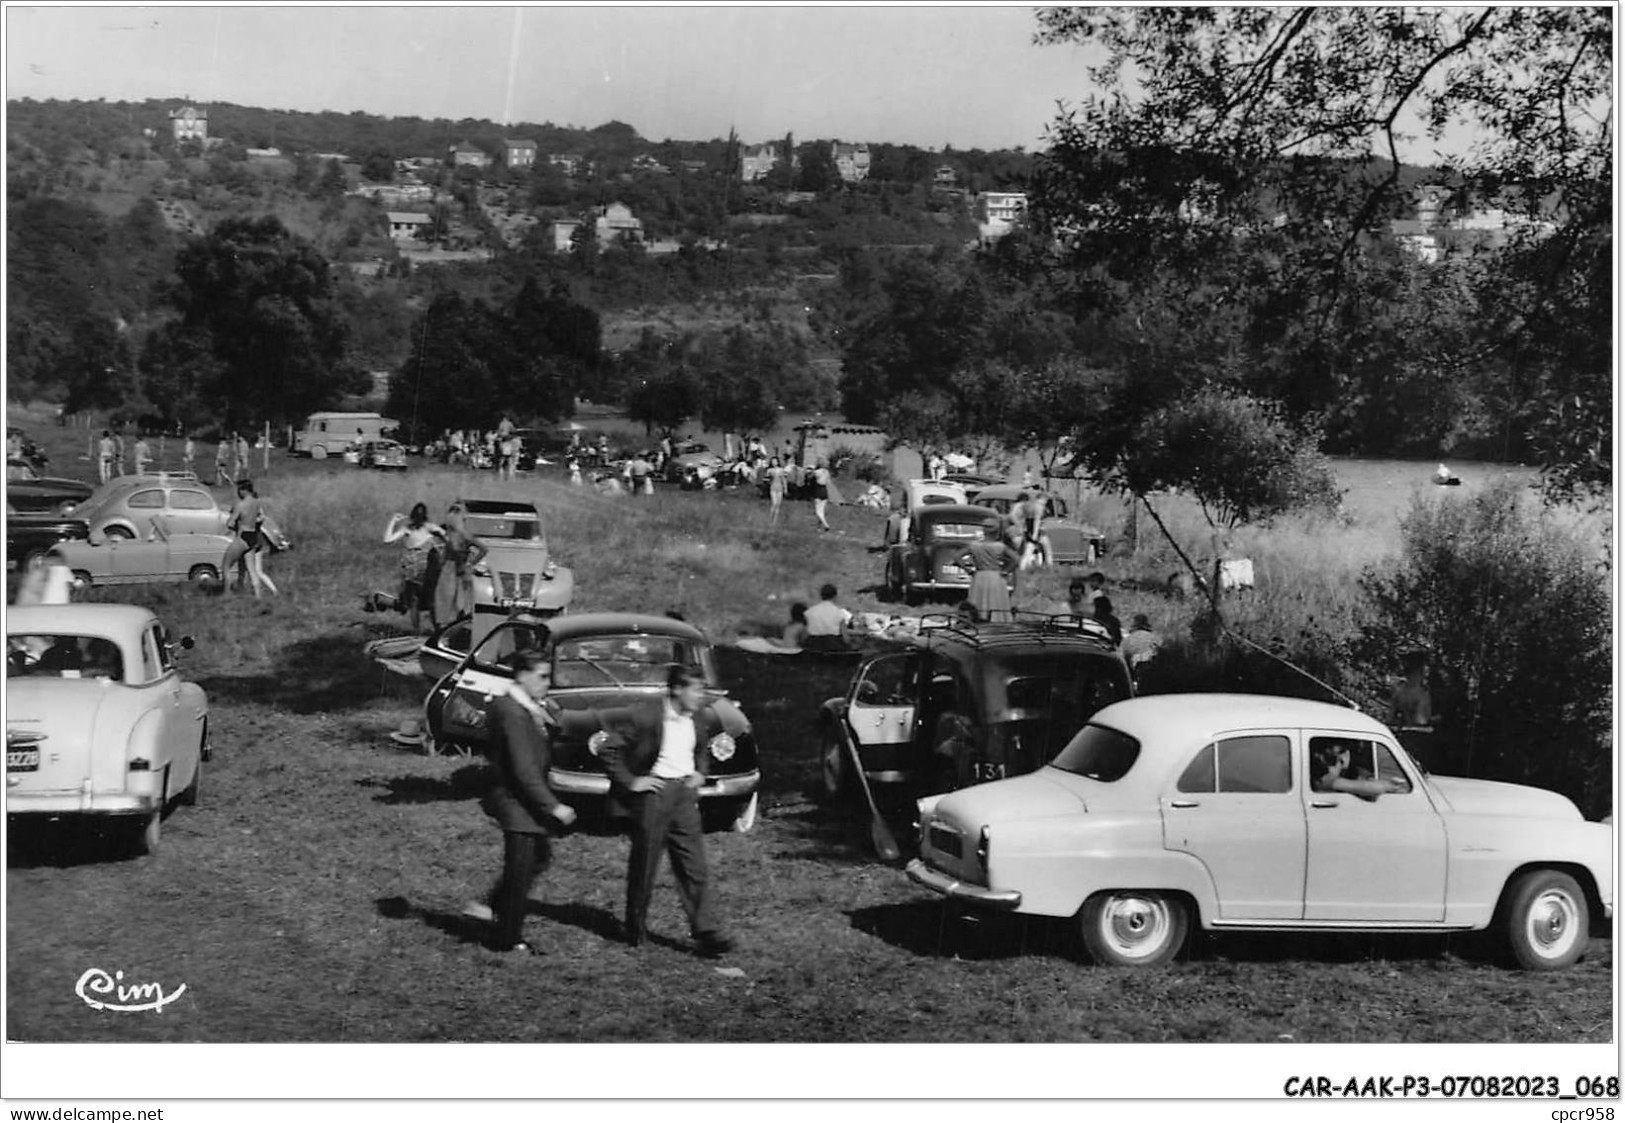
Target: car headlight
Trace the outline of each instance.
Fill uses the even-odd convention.
[[[64,515],[72,514],[77,508],[77,504],[72,502],[67,502],[60,505],[59,512]]]
[[[709,741],[709,748],[712,755],[718,762],[726,762],[734,756],[736,749],[735,741],[730,734],[724,732],[716,735]]]
[[[587,743],[587,747],[590,754],[595,757],[599,757],[609,740],[609,734],[602,729],[590,735]]]
[[[483,561],[473,566],[472,572],[475,576],[484,577],[490,577],[490,572],[489,568]]]
[[[556,575],[558,568],[555,563],[550,560],[544,565],[542,572],[542,577],[546,580],[552,580]]]

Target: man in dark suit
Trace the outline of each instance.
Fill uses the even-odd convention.
[[[576,819],[575,811],[557,799],[547,784],[552,738],[560,725],[557,707],[547,701],[552,667],[539,650],[522,650],[513,657],[515,683],[508,693],[498,696],[490,706],[491,736],[489,751],[495,781],[483,802],[484,809],[499,823],[504,837],[504,870],[489,898],[494,922],[490,946],[496,951],[530,953],[535,950],[521,939],[531,885],[551,861],[551,835],[565,831]]]
[[[694,670],[674,666],[668,675],[666,696],[660,701],[602,714],[611,736],[602,755],[612,782],[608,798],[610,815],[628,819],[631,841],[626,910],[626,939],[638,947],[646,936],[646,917],[662,847],[667,852],[699,954],[711,959],[732,949],[734,942],[721,931],[713,910],[698,794],[706,779],[709,763],[708,741],[722,728],[714,710],[706,704],[705,682]]]

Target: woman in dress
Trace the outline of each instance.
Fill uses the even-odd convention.
[[[409,614],[412,632],[417,633],[421,629],[420,609],[424,607],[425,580],[429,567],[431,553],[445,537],[443,529],[427,520],[427,507],[421,502],[413,505],[409,515],[393,514],[382,539],[386,544],[402,541],[404,549],[400,562],[401,586],[397,607]],[[431,599],[428,604],[432,624],[434,619],[434,607]]]
[[[1007,579],[1019,572],[1020,553],[1001,537],[998,525],[990,525],[984,528],[982,540],[968,547],[967,558],[973,575],[966,601],[975,611],[980,621],[1011,620],[1011,591]]]

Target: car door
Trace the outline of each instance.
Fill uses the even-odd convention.
[[[144,538],[150,533],[153,516],[163,514],[165,510],[165,494],[162,488],[144,488],[131,494],[125,504],[129,520],[134,528],[136,539]]]
[[[861,667],[849,691],[846,721],[855,746],[862,748],[876,746],[907,745],[912,742],[918,702],[916,690],[918,655],[912,652],[896,652],[875,657]]]
[[[496,696],[507,692],[513,684],[511,658],[516,651],[527,648],[538,649],[546,645],[546,628],[511,621],[493,629],[435,690],[444,697],[439,712],[439,728],[435,734],[442,740],[482,744],[487,738],[487,707]]]
[[[187,488],[177,488],[170,491],[168,497],[168,525],[171,533],[219,534],[224,532],[224,525],[228,516],[226,512],[222,512],[211,494],[201,489]]]
[[[1408,922],[1440,921],[1444,919],[1447,859],[1447,840],[1443,820],[1432,804],[1419,778],[1386,743],[1351,734],[1309,729],[1305,733],[1305,775],[1312,779],[1302,786],[1307,825],[1306,919]],[[1347,792],[1316,790],[1315,761],[1338,745],[1349,748],[1351,777],[1385,782],[1391,790],[1368,800]]]
[[[1161,801],[1165,848],[1191,855],[1205,867],[1215,888],[1219,920],[1296,920],[1303,912],[1306,831],[1303,805],[1294,780],[1295,731],[1260,730],[1232,732],[1194,750]]]

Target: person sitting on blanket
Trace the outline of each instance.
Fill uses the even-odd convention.
[[[847,649],[844,634],[851,617],[851,612],[834,602],[839,590],[833,583],[825,583],[820,590],[820,602],[806,611],[806,638],[803,646],[809,651],[838,651]]]
[[[792,604],[789,611],[790,621],[780,637],[750,636],[741,638],[736,645],[741,649],[761,654],[795,654],[803,650],[807,629],[807,605],[799,601]]]

